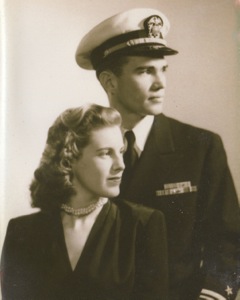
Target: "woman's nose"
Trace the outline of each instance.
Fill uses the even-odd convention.
[[[115,157],[113,166],[114,170],[116,170],[121,171],[125,169],[125,167],[123,159],[123,155],[121,154],[119,155],[118,155]]]

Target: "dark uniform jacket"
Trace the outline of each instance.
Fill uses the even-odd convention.
[[[41,212],[13,219],[9,223],[4,245],[1,262],[1,275],[3,299],[42,300],[54,299],[75,300],[141,300],[166,300],[168,288],[168,274],[165,224],[163,215],[157,211],[121,201],[118,205],[109,202],[103,207],[94,224],[77,265],[72,272],[66,248],[61,220],[59,212],[53,213],[45,213]]]
[[[226,155],[220,137],[214,133],[185,124],[161,114],[156,117],[148,139],[132,176],[132,180],[128,182],[126,190],[121,192],[121,197],[162,211],[165,215],[167,224],[170,268],[170,300],[187,300],[198,299],[201,292],[201,299],[235,299],[240,276],[239,252],[240,242],[240,216],[237,196],[227,163]]]

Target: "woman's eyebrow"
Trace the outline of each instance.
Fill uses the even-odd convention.
[[[113,149],[110,147],[103,147],[101,148],[96,149],[97,153],[98,152],[109,150]]]

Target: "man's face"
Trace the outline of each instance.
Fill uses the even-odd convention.
[[[156,115],[161,113],[165,94],[166,80],[165,74],[167,67],[167,63],[165,59],[161,58],[156,58],[137,56],[132,56],[124,66],[123,64],[121,75],[115,76],[116,86],[114,96],[111,103],[123,116],[129,114],[135,114],[142,118],[147,115]]]

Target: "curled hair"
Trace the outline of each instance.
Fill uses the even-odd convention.
[[[30,186],[32,203],[31,201],[32,207],[38,207],[44,210],[52,210],[60,207],[61,204],[67,202],[70,196],[74,195],[75,191],[72,184],[72,162],[80,157],[83,149],[88,145],[91,133],[93,130],[114,125],[120,126],[121,122],[121,118],[119,113],[115,109],[94,104],[87,104],[77,108],[68,109],[60,115],[49,129],[46,145],[42,155],[39,167],[34,171],[34,178]]]

